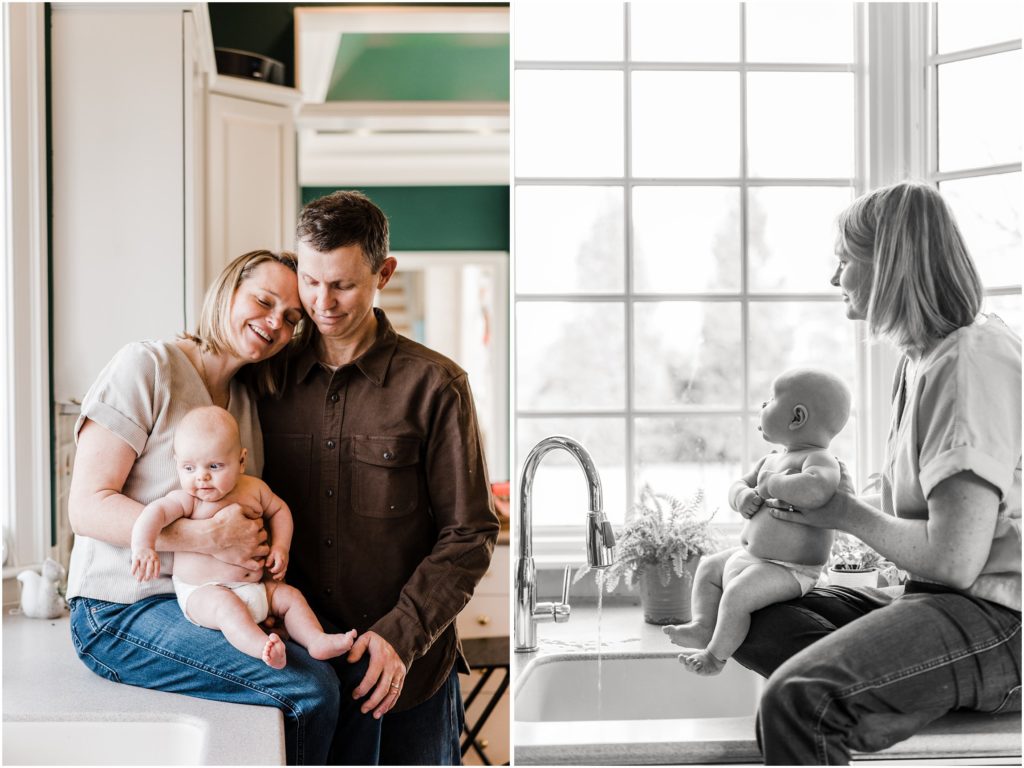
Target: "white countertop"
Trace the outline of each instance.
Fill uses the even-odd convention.
[[[8,608],[4,608],[2,624],[3,642],[3,721],[155,722],[178,721],[201,725],[206,736],[201,762],[210,765],[283,765],[285,756],[282,714],[275,708],[203,700],[178,694],[149,690],[108,681],[88,670],[76,655],[71,641],[68,615],[54,620],[32,619],[10,614]]]
[[[520,763],[573,764],[630,764],[731,762],[758,763],[760,758],[755,739],[753,716],[670,722],[687,723],[693,728],[680,728],[673,734],[689,730],[685,743],[672,737],[629,741],[630,721],[606,721],[587,723],[513,723],[513,737],[517,746],[516,761]],[[513,654],[512,669],[518,692],[526,667],[535,659],[556,654],[595,654],[597,637],[600,632],[602,654],[664,655],[675,650],[659,626],[644,623],[641,606],[618,603],[602,608],[599,622],[596,604],[573,605],[570,621],[561,624],[545,623],[537,624],[538,652]],[[992,756],[1021,755],[1021,723],[1019,713],[997,716],[974,713],[956,713],[946,716],[914,736],[882,752],[863,758],[893,760],[912,759],[923,760],[956,757],[994,762]],[[589,732],[582,743],[574,743],[573,731],[577,726]],[[545,743],[549,735],[553,743]]]

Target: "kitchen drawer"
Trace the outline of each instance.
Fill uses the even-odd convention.
[[[459,615],[457,619],[457,626],[460,636],[464,638],[508,636],[510,627],[509,616],[509,602],[506,595],[489,595],[477,593],[470,601]]]

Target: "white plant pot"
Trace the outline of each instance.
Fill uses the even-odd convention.
[[[879,570],[875,568],[854,571],[848,570],[836,570],[829,566],[828,571],[828,581],[831,586],[854,587],[878,587]]]

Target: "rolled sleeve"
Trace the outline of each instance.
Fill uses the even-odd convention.
[[[87,419],[95,421],[125,441],[139,457],[145,449],[152,429],[157,406],[154,396],[157,376],[157,362],[153,355],[143,343],[132,343],[122,348],[105,367],[84,398],[74,430],[74,437],[77,442],[80,431]]]
[[[924,371],[920,401],[918,439],[920,446],[920,486],[925,499],[944,480],[960,472],[969,471],[998,489],[1002,500],[1014,484],[1015,471],[1020,462],[1021,450],[1019,429],[1008,429],[1006,425],[1021,424],[1020,379],[1019,365],[1005,356],[996,356],[984,349],[978,351],[961,341]]]
[[[1014,468],[1002,460],[972,446],[963,446],[942,452],[926,465],[922,467],[920,478],[922,492],[927,498],[939,483],[963,471],[969,471],[994,486],[999,492],[1002,500],[1014,481]]]

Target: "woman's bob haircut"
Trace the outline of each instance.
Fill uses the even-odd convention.
[[[294,253],[284,251],[254,250],[241,255],[229,263],[206,292],[196,331],[192,333],[182,333],[181,337],[192,341],[199,345],[201,351],[216,354],[237,352],[230,343],[230,314],[232,303],[239,286],[249,278],[257,267],[268,262],[275,262],[283,265],[293,272],[297,272],[297,263]],[[281,365],[274,365],[273,358],[248,366],[247,377],[260,394],[277,394],[280,389]],[[305,314],[296,329],[297,334],[306,321]]]
[[[904,351],[922,351],[959,328],[970,325],[979,313],[983,294],[979,275],[952,214],[939,192],[930,185],[908,181],[880,188],[861,196],[839,215],[837,251],[849,258],[872,265],[872,281],[866,320],[873,336],[886,338]]]

